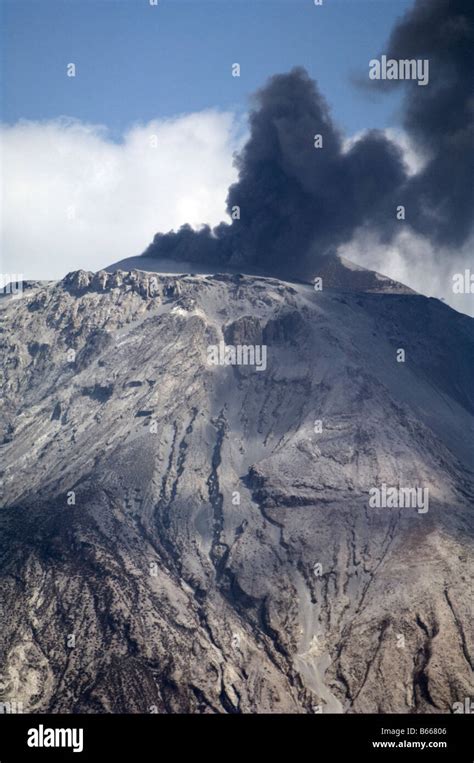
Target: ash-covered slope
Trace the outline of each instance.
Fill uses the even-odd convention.
[[[473,321],[438,302],[417,295],[352,293],[235,274],[171,276],[138,272],[91,275],[80,270],[59,283],[28,290],[21,298],[1,302],[5,426],[2,438],[1,566],[0,702],[22,703],[24,711],[103,712],[446,712],[471,693],[468,561],[472,548],[470,509],[474,492],[471,442],[474,405],[472,381]],[[369,507],[369,490],[382,485],[429,488],[429,510]],[[266,367],[208,365],[208,347],[221,343],[267,347]],[[405,363],[397,362],[397,349],[405,349]]]

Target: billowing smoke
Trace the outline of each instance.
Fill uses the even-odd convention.
[[[429,60],[429,84],[425,87],[418,86],[416,82],[402,83],[406,90],[404,117],[404,126],[416,148],[427,161],[422,171],[416,175],[398,195],[406,206],[407,220],[416,231],[428,237],[433,244],[454,247],[461,246],[471,234],[474,220],[474,28],[474,3],[470,0],[419,0],[393,31],[388,44],[387,58],[400,59],[420,58]]]
[[[425,160],[422,171],[409,178],[399,147],[379,131],[368,131],[347,150],[331,118],[327,103],[302,67],[273,77],[256,95],[250,115],[250,137],[236,161],[240,177],[230,188],[226,205],[233,222],[194,232],[188,225],[175,232],[157,235],[145,254],[159,257],[253,269],[269,274],[305,277],[313,272],[315,260],[351,240],[356,229],[374,229],[386,241],[400,230],[396,215],[397,205],[405,205],[406,223],[438,244],[461,244],[468,238],[472,223],[473,96],[470,79],[473,69],[473,6],[462,0],[419,0],[392,33],[386,53],[391,59],[422,58],[430,59],[430,84],[420,87],[416,81],[402,83],[407,88],[404,127]],[[387,84],[402,86],[395,81]]]
[[[315,256],[335,250],[339,244],[350,239],[356,227],[374,220],[394,217],[390,208],[393,190],[403,182],[405,174],[399,149],[376,130],[368,133],[345,153],[342,138],[331,120],[327,105],[304,69],[296,68],[289,73],[274,76],[255,96],[255,105],[250,114],[250,137],[237,160],[239,179],[229,190],[227,206],[233,222],[195,232],[186,225],[176,233],[158,234],[145,254],[168,258],[255,268],[267,273],[304,275]]]
[[[392,190],[403,181],[405,174],[399,150],[379,132],[368,133],[345,154],[342,137],[332,122],[327,105],[314,84],[303,69],[295,69],[288,74],[274,76],[257,95],[256,107],[250,114],[250,138],[237,161],[240,180],[228,190],[228,211],[240,206],[241,220],[232,225],[232,259],[272,272],[302,274],[315,256],[335,250],[339,244],[351,238],[355,228],[373,219],[388,217]]]

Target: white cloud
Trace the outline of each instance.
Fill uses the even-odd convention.
[[[157,231],[166,231],[187,222],[196,227],[204,223],[214,225],[226,218],[225,203],[228,187],[237,178],[232,157],[239,141],[233,114],[207,111],[133,127],[125,134],[121,143],[112,142],[105,128],[65,119],[43,122],[23,121],[1,128],[2,156],[2,217],[1,240],[3,273],[22,273],[25,278],[56,279],[75,269],[97,270],[123,258],[141,253]]]

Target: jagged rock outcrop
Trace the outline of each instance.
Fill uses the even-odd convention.
[[[0,703],[17,702],[30,712],[446,712],[469,695],[473,647],[470,639],[468,561],[472,552],[472,432],[474,397],[472,384],[473,320],[420,295],[351,292],[235,274],[171,276],[136,271],[92,274],[78,271],[58,283],[31,287],[19,299],[3,300],[0,306],[3,373],[2,506],[0,513]],[[429,510],[369,507],[369,489],[380,485],[429,486]],[[209,365],[207,349],[217,344],[267,345],[267,367]],[[396,362],[399,348],[406,350],[405,363]]]

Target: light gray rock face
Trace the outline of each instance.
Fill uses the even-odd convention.
[[[438,302],[416,295],[345,292],[234,274],[178,276],[119,272],[71,273],[61,283],[38,286],[0,304],[4,404],[2,443],[0,702],[17,702],[31,712],[448,712],[472,693],[469,566],[472,550],[472,525],[473,321]],[[368,491],[383,486],[429,488],[429,507],[371,507]],[[220,344],[266,346],[266,367],[209,364],[208,347]],[[405,350],[405,362],[397,362],[397,350]]]

